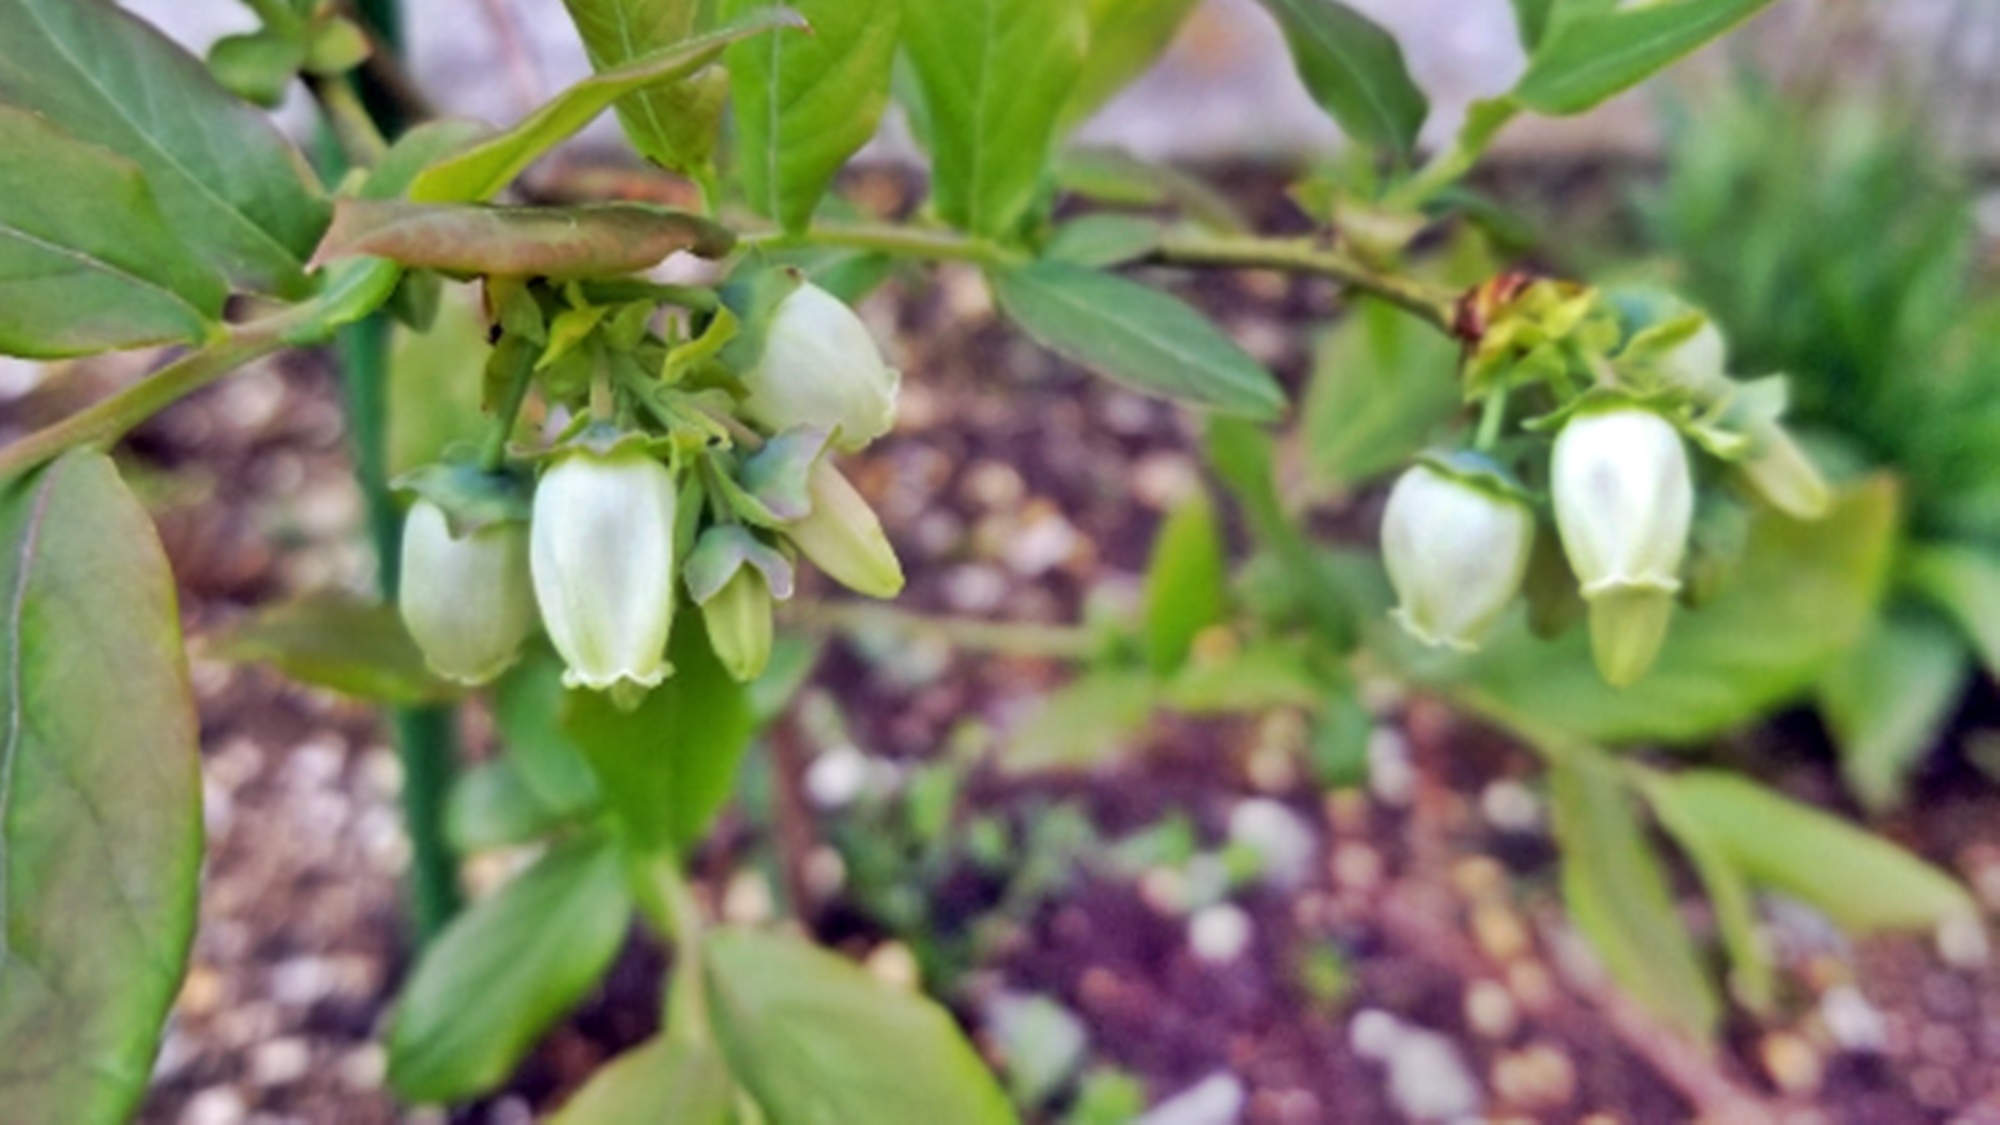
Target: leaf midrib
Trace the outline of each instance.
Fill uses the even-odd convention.
[[[150,290],[180,305],[199,323],[209,319],[181,293],[161,283],[79,249],[52,242],[12,224],[0,220],[0,237],[11,237],[16,240],[78,262],[82,267],[130,281],[139,287]]]
[[[143,144],[157,154],[183,178],[220,208],[229,221],[249,230],[256,239],[277,250],[282,259],[298,268],[298,259],[287,246],[197,175],[170,151],[161,146],[146,127],[127,113],[123,105],[70,48],[35,7],[23,3],[22,8],[62,58],[111,109],[114,115],[137,133]],[[131,18],[120,11],[116,18]]]
[[[59,460],[44,472],[17,551],[17,575],[6,606],[8,709],[4,742],[0,742],[0,966],[4,966],[11,954],[11,851],[8,845],[14,780],[24,738],[25,716],[22,638],[28,588],[55,484],[68,467],[68,460]]]

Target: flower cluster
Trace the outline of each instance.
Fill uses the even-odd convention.
[[[875,514],[830,458],[865,447],[893,424],[898,381],[860,319],[837,298],[794,277],[779,276],[742,318],[725,303],[712,307],[685,340],[662,337],[652,331],[653,294],[618,291],[615,306],[585,287],[522,287],[489,294],[502,327],[488,383],[519,388],[508,399],[516,409],[533,381],[548,404],[577,415],[554,446],[515,458],[539,470],[534,475],[502,464],[430,466],[401,482],[415,495],[404,536],[402,617],[436,674],[469,684],[488,682],[512,664],[539,622],[566,666],[565,685],[605,693],[628,707],[673,673],[665,652],[682,601],[697,607],[721,666],[740,681],[760,676],[772,652],[774,603],[792,596],[794,559],[802,555],[840,583],[868,596],[893,597],[904,583],[900,565]]]
[[[1522,590],[1536,538],[1536,513],[1545,498],[1576,590],[1588,608],[1592,650],[1601,675],[1616,687],[1635,683],[1653,666],[1666,639],[1676,604],[1687,596],[1684,580],[1698,501],[1696,449],[1785,517],[1810,520],[1825,513],[1832,499],[1824,479],[1779,420],[1785,404],[1782,378],[1739,383],[1728,376],[1725,342],[1706,316],[1659,294],[1639,293],[1616,298],[1550,281],[1518,288],[1480,312],[1483,328],[1468,355],[1467,394],[1486,407],[1477,450],[1427,456],[1397,481],[1387,502],[1382,533],[1385,564],[1400,603],[1393,616],[1422,642],[1466,652],[1476,649]],[[1511,400],[1529,400],[1545,410],[1509,437],[1501,427]]]

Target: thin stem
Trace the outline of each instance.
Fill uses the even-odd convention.
[[[936,638],[956,647],[1018,657],[1064,660],[1085,660],[1098,654],[1104,646],[1099,633],[1086,627],[997,622],[929,616],[901,610],[889,606],[857,602],[822,602],[811,605],[798,605],[787,617],[787,622],[809,630],[851,632],[883,631]]]
[[[1506,393],[1501,389],[1488,394],[1483,404],[1481,417],[1475,440],[1475,448],[1481,453],[1490,453],[1497,443],[1504,424],[1506,413]]]
[[[1456,293],[1418,279],[1379,271],[1351,256],[1307,241],[1188,234],[1165,237],[1150,259],[1157,263],[1178,266],[1265,269],[1329,277],[1399,306],[1440,329],[1449,332],[1454,316]]]
[[[510,374],[506,393],[479,455],[481,468],[490,473],[499,471],[505,464],[507,449],[532,382],[536,361],[533,348],[519,348],[515,361],[515,368]]]
[[[246,364],[286,347],[286,335],[310,322],[318,310],[312,305],[301,305],[272,316],[231,327],[220,339],[181,356],[143,381],[47,427],[30,434],[0,450],[0,480],[9,479],[41,465],[73,447],[85,446],[106,449],[133,428],[179,399]]]
[[[338,145],[346,163],[352,167],[369,169],[378,164],[389,146],[351,81],[345,74],[311,79],[309,86]]]
[[[774,232],[745,235],[738,244],[745,249],[786,249],[804,247],[834,247],[879,252],[895,256],[934,260],[951,260],[996,265],[1012,260],[1012,255],[992,243],[945,231],[880,224],[829,224],[817,225],[802,234]]]
[[[1520,114],[1520,106],[1509,97],[1495,100],[1476,102],[1471,106],[1464,124],[1448,145],[1434,154],[1411,178],[1400,185],[1389,195],[1390,205],[1414,210],[1422,207],[1444,190],[1458,182],[1475,167],[1502,128]]]
[[[696,1044],[710,1043],[713,1036],[705,992],[702,947],[706,926],[700,906],[681,870],[681,857],[669,850],[641,858],[636,875],[637,900],[643,913],[661,935],[674,944],[674,964],[664,1012],[667,1034],[673,1039]]]

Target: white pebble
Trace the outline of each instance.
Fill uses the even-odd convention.
[[[1240,957],[1248,947],[1253,933],[1253,924],[1248,914],[1234,904],[1223,903],[1203,908],[1194,914],[1189,923],[1189,944],[1196,957],[1215,964],[1229,963]]]
[[[1377,727],[1369,736],[1366,747],[1370,773],[1370,788],[1374,795],[1385,804],[1398,807],[1407,805],[1414,796],[1417,779],[1407,740],[1401,731],[1388,727]]]
[[[819,755],[809,766],[804,779],[806,791],[814,804],[823,809],[839,809],[853,802],[868,786],[870,770],[866,756],[855,746],[848,744],[830,748]]]
[[[1231,841],[1258,854],[1265,879],[1280,890],[1296,889],[1311,876],[1318,843],[1313,831],[1304,819],[1280,802],[1263,798],[1252,798],[1240,802],[1231,812],[1229,830]]]
[[[1857,988],[1851,985],[1838,985],[1828,990],[1820,999],[1820,1014],[1829,1034],[1840,1047],[1849,1052],[1874,1054],[1884,1051],[1887,1045],[1887,1029],[1881,1012],[1873,1006]]]
[[[1162,1103],[1137,1120],[1134,1125],[1237,1125],[1248,1097],[1240,1080],[1227,1073],[1218,1073],[1211,1076],[1182,1093]]]

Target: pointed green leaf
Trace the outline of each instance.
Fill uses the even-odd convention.
[[[624,1053],[603,1068],[550,1120],[549,1125],[634,1125],[641,1122],[662,1125],[730,1125],[733,1118],[734,1089],[727,1066],[715,1048],[659,1036]]]
[[[633,711],[620,711],[605,694],[582,691],[570,693],[565,727],[598,775],[607,802],[640,848],[682,850],[700,838],[732,790],[738,765],[756,728],[746,689],[723,669],[708,643],[699,613],[689,612],[678,616],[668,653],[674,673]]]
[[[1156,537],[1146,577],[1144,641],[1149,665],[1157,675],[1170,675],[1186,661],[1198,633],[1225,618],[1226,561],[1215,510],[1205,493],[1199,493],[1170,512]]]
[[[1402,155],[1411,151],[1428,112],[1428,101],[1409,75],[1400,46],[1385,29],[1338,0],[1262,0],[1283,28],[1300,78],[1319,105],[1334,118],[1352,140]]]
[[[1364,300],[1316,342],[1313,372],[1304,397],[1302,425],[1307,468],[1327,488],[1351,488],[1410,460],[1463,408],[1462,392],[1457,379],[1457,349],[1453,342],[1399,310],[1378,301]]]
[[[723,104],[729,85],[728,77],[719,71],[708,71],[662,82],[622,97],[615,106],[625,134],[642,156],[678,174],[702,176],[711,165]],[[614,69],[654,52],[672,48],[709,29],[703,17],[713,0],[563,0],[581,36],[593,68],[601,72]]]
[[[389,1082],[402,1097],[416,1102],[448,1102],[469,1098],[499,1086],[548,1027],[583,998],[609,966],[628,932],[632,903],[623,855],[607,842],[585,840],[562,846],[491,897],[457,917],[424,953],[400,996],[388,1039]]]
[[[1838,746],[1842,774],[1862,802],[1871,809],[1882,810],[1901,797],[1908,774],[1941,735],[1967,684],[1971,667],[1970,653],[1948,625],[1914,609],[1905,608],[1886,612],[1821,682],[1818,691],[1819,705]]]
[[[1163,225],[1155,219],[1140,216],[1112,213],[1088,214],[1065,223],[1056,229],[1042,248],[1042,256],[1096,269],[1107,269],[1146,257],[1158,249],[1165,231]]]
[[[480,764],[460,774],[452,784],[444,809],[444,832],[453,849],[463,855],[498,848],[525,845],[544,838],[576,819],[581,809],[560,809],[545,801],[527,782],[515,762],[504,759]]]
[[[1976,916],[1977,906],[1965,888],[1938,868],[1842,819],[1794,801],[1740,776],[1716,770],[1690,770],[1667,778],[1660,784],[1679,814],[1698,826],[1754,883],[1805,901],[1851,932],[1928,927],[1956,918]]]
[[[415,269],[434,269],[451,275],[537,277],[568,279],[624,275],[648,269],[681,250],[711,259],[725,255],[735,241],[731,232],[711,221],[680,211],[639,203],[590,204],[567,207],[505,207],[419,203],[390,200],[342,199],[314,260],[315,264],[362,256],[384,257]]]
[[[729,44],[776,29],[802,27],[799,17],[785,8],[761,8],[730,25],[640,57],[576,83],[509,130],[427,169],[414,180],[407,195],[418,202],[469,202],[485,200],[501,190],[546,151],[577,132],[620,99],[632,93],[685,78],[713,62]]]
[[[1749,879],[1700,818],[1675,800],[1677,792],[1660,780],[1660,775],[1648,774],[1644,791],[1661,825],[1692,863],[1711,905],[1718,933],[1729,958],[1731,992],[1751,1011],[1768,1017],[1776,1004],[1776,980],[1772,957],[1761,934]]]
[[[1713,1031],[1721,1009],[1713,987],[1702,968],[1689,933],[1678,914],[1662,867],[1640,827],[1639,811],[1619,776],[1619,765],[1597,751],[1580,747],[1564,752],[1551,772],[1550,796],[1553,827],[1561,853],[1563,895],[1575,923],[1597,951],[1614,980],[1656,1015],[1685,1033],[1703,1038]]]
[[[904,44],[916,69],[930,121],[936,207],[943,220],[975,234],[1005,240],[1013,236],[1042,188],[1060,115],[1083,64],[1088,35],[1088,10],[1079,0],[915,0],[904,13]]]
[[[794,0],[792,6],[810,23],[811,35],[778,33],[730,47],[728,61],[736,125],[737,161],[746,195],[754,209],[793,231],[806,228],[820,199],[846,161],[873,136],[888,99],[891,72],[897,46],[903,0],[875,0],[861,5],[848,0]],[[729,0],[729,12],[745,10],[758,0]]]
[[[1080,74],[1060,117],[1065,129],[1082,123],[1127,86],[1147,72],[1167,50],[1197,4],[1197,0],[1088,0],[1089,18],[1088,51]]]
[[[1004,311],[1042,345],[1136,390],[1223,413],[1265,420],[1279,417],[1285,406],[1283,391],[1267,371],[1198,312],[1172,296],[1120,277],[1064,262],[1047,260],[995,272],[994,286]]]
[[[356,697],[410,706],[457,698],[463,690],[433,675],[393,605],[334,597],[314,597],[268,606],[210,639],[205,654],[227,662],[268,664],[292,680]]]
[[[147,1086],[162,1024],[178,989],[193,929],[201,837],[197,725],[180,638],[173,583],[151,522],[106,457],[76,451],[0,490],[0,612],[6,615],[0,646],[0,1107],[9,1125],[113,1125],[127,1120]]]
[[[1919,545],[1906,551],[1901,574],[1906,585],[1945,612],[1970,642],[1989,674],[2000,678],[2000,556],[1981,548],[1968,545]]]
[[[707,990],[717,1037],[737,1079],[750,1091],[771,1125],[1008,1125],[1018,1120],[1000,1088],[949,1015],[927,997],[888,986],[838,955],[801,942],[738,929],[713,932],[704,945]]]
[[[261,112],[227,93],[198,60],[109,0],[0,0],[0,102],[43,115],[54,128],[123,156],[140,166],[168,223],[211,265],[240,287],[297,298],[308,291],[300,266],[325,223],[327,204],[296,151]]]
[[[536,643],[496,685],[493,694],[493,715],[503,753],[545,804],[557,809],[579,809],[595,806],[602,798],[595,773],[563,725],[567,698],[560,679],[565,666],[548,646]]]
[[[38,115],[0,104],[0,353],[40,357],[72,355],[159,343],[199,341],[219,320],[228,288],[221,277],[197,258],[163,217],[138,166],[109,150],[66,136]]]
[[[1138,669],[1092,669],[1041,699],[1039,708],[1011,733],[1001,757],[1001,767],[1011,772],[1088,769],[1118,758],[1145,727],[1161,700],[1162,685],[1148,672]]]
[[[1546,38],[1535,48],[1529,68],[1513,91],[1513,97],[1528,108],[1550,116],[1580,113],[1639,83],[1768,7],[1772,0],[1667,0],[1613,11],[1606,4],[1587,14],[1557,19],[1548,25]]]

